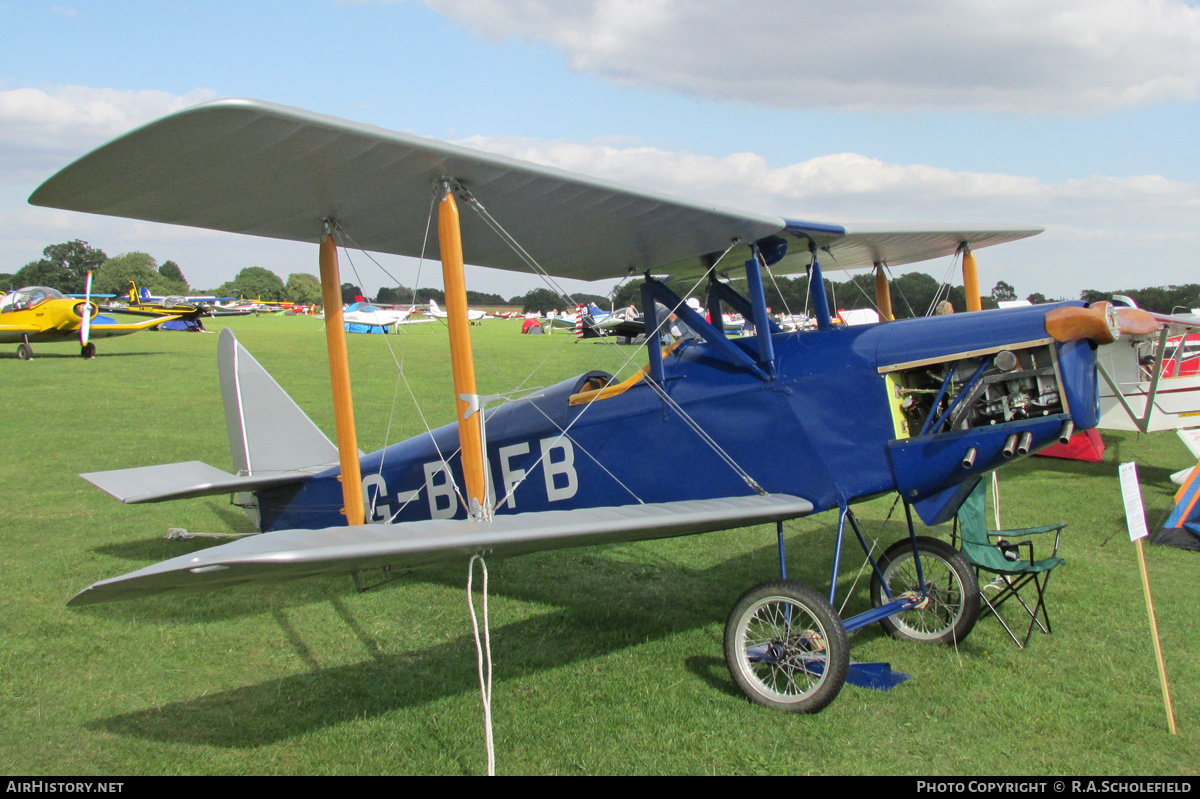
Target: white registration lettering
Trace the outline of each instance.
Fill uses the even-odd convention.
[[[458,504],[448,465],[440,460],[424,464],[425,482],[430,512],[430,518],[434,519],[443,518],[452,518],[456,515]],[[436,483],[435,478],[438,473],[442,475],[441,481]],[[444,507],[440,500],[445,499]]]
[[[387,494],[386,482],[379,473],[365,475],[362,479],[362,485],[364,504],[370,512],[368,523],[384,523],[389,520],[391,513],[390,504],[382,501]],[[375,489],[373,498],[371,494],[371,488]]]
[[[548,502],[552,502],[570,499],[576,494],[578,486],[577,474],[574,465],[574,453],[572,441],[563,435],[553,438],[544,439],[540,442],[542,457],[542,465],[545,481]],[[551,453],[555,450],[560,450],[563,457],[555,462]]]
[[[505,447],[501,447],[498,452],[502,475],[502,480],[504,487],[504,494],[507,498],[506,503],[509,508],[516,508],[515,495],[515,487],[526,478],[526,470],[512,466],[510,459],[517,456],[528,454],[530,450],[529,442],[523,442]]]

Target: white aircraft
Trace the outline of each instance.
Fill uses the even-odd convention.
[[[343,312],[343,319],[346,323],[371,325],[376,326],[389,326],[404,322],[410,316],[411,310],[403,309],[382,308],[373,304],[358,302],[347,307]]]
[[[1160,329],[1126,336],[1097,350],[1097,363],[1100,376],[1100,428],[1144,432],[1189,428],[1200,425],[1200,333],[1200,316],[1149,314],[1161,323]]]
[[[428,312],[429,316],[439,319],[447,319],[447,312],[442,310],[433,299],[430,299]],[[473,323],[481,320],[487,317],[487,313],[481,310],[467,309],[467,316],[468,320]]]

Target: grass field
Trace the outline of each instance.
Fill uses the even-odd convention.
[[[213,543],[164,540],[168,527],[207,532],[248,531],[247,522],[221,498],[125,507],[77,477],[75,473],[194,459],[228,469],[229,455],[216,372],[216,334],[149,333],[99,342],[99,358],[85,363],[73,345],[36,347],[35,361],[19,362],[11,348],[0,354],[0,418],[7,442],[0,475],[5,537],[0,553],[0,764],[11,775],[360,774],[478,774],[485,771],[482,715],[465,589],[466,565],[417,572],[362,594],[344,577],[72,609],[65,602],[87,584]],[[1137,460],[1151,526],[1166,516],[1173,491],[1166,477],[1190,459],[1175,435],[1107,435],[1107,458],[1097,466],[1031,457],[1001,472],[1005,523],[1014,526],[1069,521],[1050,593],[1054,633],[1019,651],[994,619],[985,620],[955,649],[893,641],[874,626],[852,635],[852,658],[887,662],[914,678],[887,694],[850,686],[819,716],[792,716],[753,706],[736,691],[723,663],[721,644],[725,615],[744,589],[777,574],[773,527],[656,542],[554,552],[489,563],[498,774],[599,774],[1196,775],[1200,770],[1200,555],[1157,547],[1146,549],[1180,735],[1168,734],[1133,547],[1125,531],[1116,464]],[[452,419],[444,329],[423,324],[404,336],[350,336],[360,448],[369,450],[424,429],[396,373],[399,360],[432,425]],[[481,394],[548,384],[593,367],[614,370],[640,350],[572,343],[570,336],[519,336],[517,322],[495,321],[474,328]],[[307,318],[261,317],[230,320],[242,341],[324,430],[333,430],[321,323]],[[789,576],[827,588],[836,518],[826,514],[788,524]],[[857,508],[869,534],[889,542],[904,536],[902,513],[884,498]],[[844,612],[866,609],[867,583],[860,579]],[[862,558],[845,557],[839,583],[848,591]]]

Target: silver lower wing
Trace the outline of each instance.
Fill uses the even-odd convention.
[[[543,550],[686,535],[779,521],[812,513],[811,502],[789,495],[757,496],[505,515],[484,523],[467,520],[435,520],[393,525],[368,525],[274,532],[242,539],[156,564],[117,578],[97,582],[70,600],[72,606],[143,597],[179,590],[211,590],[245,583],[281,581],[321,574],[342,573],[385,567],[412,567],[483,554],[509,556]]]

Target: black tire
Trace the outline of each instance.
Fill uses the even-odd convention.
[[[95,357],[96,350],[95,343],[90,342],[81,346],[81,357],[85,359],[91,359]]]
[[[17,352],[18,358],[22,360],[32,360],[33,356],[32,348],[26,343],[18,344]]]
[[[979,615],[980,606],[978,580],[968,561],[955,549],[943,541],[928,537],[917,537],[921,558],[921,565],[929,600],[921,606],[884,618],[880,623],[892,637],[940,645],[960,642],[970,633]],[[880,558],[878,564],[893,598],[898,598],[907,593],[920,595],[920,588],[911,541],[905,538],[889,547]],[[873,605],[877,607],[889,602],[878,579],[873,574],[870,591]]]
[[[843,623],[826,598],[812,588],[792,580],[777,580],[758,585],[743,594],[732,609],[725,627],[724,646],[727,665],[736,684],[752,701],[771,708],[798,713],[817,713],[829,704],[839,693],[845,681],[849,665],[849,643]]]

